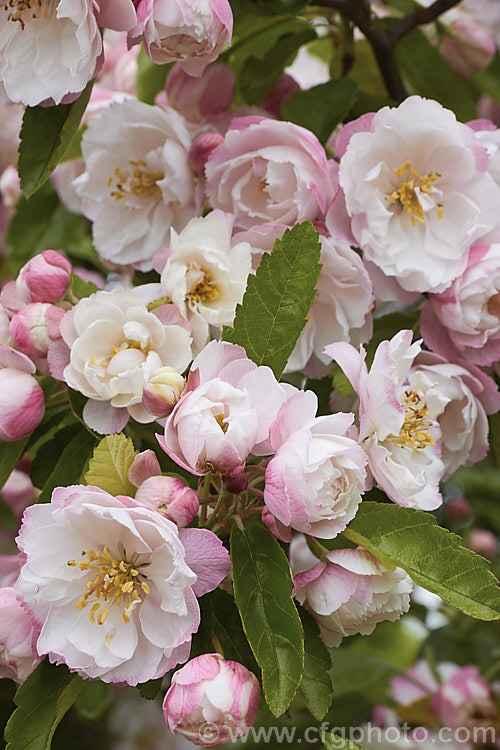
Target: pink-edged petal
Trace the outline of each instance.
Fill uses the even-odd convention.
[[[229,573],[231,569],[231,563],[229,554],[218,537],[211,531],[204,529],[179,529],[179,536],[186,551],[185,562],[198,577],[198,579],[192,588],[196,596],[201,596],[216,588]]]
[[[90,428],[101,434],[112,434],[120,432],[126,425],[129,419],[129,414],[126,408],[120,408],[114,407],[108,402],[89,399],[84,407],[82,415],[85,422]]]

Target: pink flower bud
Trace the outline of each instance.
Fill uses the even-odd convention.
[[[497,538],[493,533],[485,529],[481,529],[477,528],[472,530],[468,536],[467,545],[470,549],[488,559],[491,560],[495,557],[497,548]]]
[[[48,249],[31,259],[21,270],[16,282],[17,291],[26,302],[55,302],[61,299],[65,294],[69,284],[72,267],[71,263],[58,252]]]
[[[163,706],[164,716],[172,732],[183,734],[191,743],[205,747],[214,747],[245,735],[247,729],[253,725],[257,711],[260,693],[259,683],[254,675],[238,662],[224,660],[219,654],[204,654],[191,660],[181,669],[174,674],[171,686],[166,695]]]
[[[291,99],[294,93],[301,90],[300,86],[292,76],[286,73],[283,73],[271,91],[266,95],[265,99],[261,102],[261,106],[266,110],[279,119],[282,117],[281,108],[281,104]]]
[[[190,148],[189,155],[189,161],[197,178],[201,180],[205,179],[205,166],[212,152],[220,144],[225,140],[219,133],[209,132],[205,132],[195,138]]]
[[[27,305],[13,317],[10,323],[10,333],[17,347],[26,354],[33,357],[42,357],[46,356],[48,349],[53,342],[60,338],[59,325],[66,311],[49,303],[36,302]]]
[[[208,66],[199,78],[188,75],[181,65],[177,63],[168,75],[166,86],[166,92],[168,99],[168,104],[179,112],[188,120],[192,122],[198,122],[210,116],[226,112],[233,102],[235,83],[235,75],[232,70],[218,63],[214,63]]]
[[[157,417],[166,417],[172,410],[183,394],[185,387],[185,379],[172,367],[165,366],[157,370],[149,379],[143,388],[142,399],[144,407],[152,414]]]
[[[248,478],[244,471],[243,467],[239,467],[239,468],[224,478],[224,485],[226,489],[230,492],[234,494],[238,494],[246,490],[248,486]]]
[[[190,488],[181,480],[175,477],[158,475],[147,478],[139,487],[136,494],[136,500],[153,507],[180,527],[188,525],[194,518],[198,512],[199,502],[196,492]]]
[[[461,78],[467,79],[487,66],[494,56],[496,50],[495,43],[490,34],[473,21],[464,19],[453,22],[449,28],[451,33],[444,36],[439,48],[442,55]]]
[[[470,505],[466,499],[462,497],[456,497],[447,502],[444,508],[445,513],[449,518],[456,519],[461,519],[465,518],[469,515],[470,511]]]
[[[43,391],[33,375],[35,367],[29,358],[7,346],[0,345],[0,442],[16,441],[29,435],[36,427],[42,419],[45,407]]]
[[[25,508],[29,505],[35,502],[36,492],[28,474],[18,469],[14,469],[1,490],[0,495],[3,501],[10,506],[16,518],[20,519]]]

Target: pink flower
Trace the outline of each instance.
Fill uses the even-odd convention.
[[[257,678],[247,669],[237,662],[224,660],[218,653],[201,655],[191,660],[187,664],[174,674],[171,685],[165,697],[163,708],[165,719],[172,732],[181,734],[194,744],[205,747],[213,747],[233,740],[246,734],[247,730],[254,723],[259,703],[260,689]]]
[[[489,366],[500,359],[500,244],[490,244],[478,245],[471,250],[466,269],[451,285],[444,293],[430,295],[423,308],[420,322],[422,335],[428,347],[449,359],[461,358],[478,365]]]
[[[290,225],[308,219],[322,218],[333,196],[333,188],[330,175],[330,166],[322,146],[311,132],[293,123],[252,116],[234,118],[223,142],[210,155],[206,168],[208,198],[213,208],[218,208],[235,215],[235,225],[243,229],[248,229],[257,224],[269,222]]]
[[[45,250],[26,263],[21,270],[16,281],[16,289],[19,295],[25,303],[41,302],[46,303],[54,303],[60,300],[65,294],[69,285],[72,271],[72,264],[58,252],[53,250]]]
[[[12,587],[1,587],[0,592],[0,678],[9,678],[21,684],[35,668],[41,660],[32,645],[39,633],[39,628],[23,605],[23,601]]]
[[[151,476],[140,484],[136,493],[136,500],[154,508],[168,519],[181,527],[187,526],[195,517],[199,508],[199,501],[196,492],[187,486],[182,480],[172,476],[160,476]]]
[[[192,76],[199,76],[210,62],[216,59],[226,44],[231,42],[233,22],[231,6],[227,0],[141,0],[137,5],[137,24],[130,32],[129,37],[133,43],[143,42],[149,57],[156,63],[180,62],[184,70]]]
[[[491,726],[498,717],[498,709],[489,684],[480,676],[477,666],[469,665],[456,669],[438,688],[431,700],[431,709],[444,725],[453,728],[464,727]]]
[[[294,577],[294,592],[297,600],[307,608],[317,621],[323,641],[330,647],[339,645],[343,637],[360,633],[364,635],[372,633],[377,623],[384,620],[395,621],[409,609],[413,583],[402,569],[388,567],[363,548],[337,550],[326,553],[325,560],[321,562],[308,550],[306,540],[302,537],[295,537],[290,548],[290,561]]]
[[[62,663],[84,675],[108,682],[126,682],[131,685],[160,677],[168,670],[188,658],[192,634],[198,629],[200,614],[196,598],[215,588],[230,571],[229,555],[218,538],[210,531],[199,529],[180,530],[156,511],[126,497],[113,497],[98,487],[75,486],[55,489],[50,504],[32,506],[25,511],[22,527],[17,541],[24,560],[17,587],[41,629],[36,645],[39,655],[48,654],[51,662]]]
[[[235,75],[232,70],[218,63],[210,64],[204,71],[198,79],[187,74],[182,64],[177,63],[168,74],[166,85],[166,93],[169,105],[178,111],[190,122],[210,121],[214,115],[226,113],[233,102],[235,85]]]
[[[317,399],[312,391],[300,391],[282,406],[271,428],[271,443],[276,453],[267,466],[265,476],[264,500],[268,509],[283,525],[322,538],[333,538],[344,529],[356,514],[365,484],[366,455],[360,446],[346,435],[353,422],[353,415],[340,413],[316,418]]]
[[[16,441],[31,434],[40,422],[45,410],[44,396],[41,387],[33,376],[36,370],[35,366],[27,356],[5,345],[0,345],[0,442]]]
[[[402,330],[389,341],[384,341],[377,347],[370,373],[365,364],[366,354],[362,346],[357,352],[350,344],[336,343],[326,347],[325,352],[335,359],[348,377],[359,397],[359,439],[367,455],[370,469],[379,485],[393,501],[400,505],[430,510],[437,508],[442,501],[438,485],[445,469],[440,457],[441,434],[436,418],[449,400],[434,387],[434,381],[422,371],[410,370],[413,362],[420,349],[419,342],[412,344],[412,331]]]
[[[278,383],[269,367],[257,366],[247,358],[243,348],[231,344],[211,341],[194,360],[188,379],[185,393],[166,420],[164,437],[157,436],[160,445],[180,466],[197,475],[213,472],[230,474],[243,465],[251,452],[261,456],[269,452],[269,428],[287,394],[287,389]]]
[[[27,355],[34,357],[45,357],[50,346],[53,342],[60,338],[59,325],[66,311],[49,303],[36,302],[29,304],[13,316],[10,325],[10,332],[16,346]]]
[[[487,66],[494,56],[496,51],[495,41],[489,33],[478,25],[475,21],[467,19],[460,19],[453,22],[448,29],[450,33],[445,34],[439,46],[439,51],[460,77],[467,79]]]

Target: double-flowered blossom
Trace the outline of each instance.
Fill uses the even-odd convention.
[[[325,553],[325,559],[320,562],[310,550],[304,537],[299,536],[293,539],[290,549],[290,562],[294,578],[294,593],[298,601],[310,611],[317,621],[323,641],[330,647],[339,645],[344,637],[359,633],[366,635],[372,633],[377,623],[384,620],[395,621],[409,609],[413,583],[402,569],[391,567],[383,563],[362,547],[355,549],[341,549]]]
[[[334,195],[331,174],[337,164],[328,161],[322,145],[310,131],[292,123],[254,116],[234,118],[222,144],[211,153],[206,166],[207,194],[212,207],[234,214],[236,227],[247,230],[257,224],[269,222],[291,225],[304,220],[322,218]]]
[[[179,62],[187,73],[193,76],[200,76],[208,64],[215,60],[227,43],[231,40],[233,24],[232,10],[228,0],[139,0],[137,4],[137,24],[129,33],[130,38],[135,44],[142,41],[150,58],[157,64]]]
[[[49,303],[34,302],[29,304],[14,315],[10,323],[10,333],[15,344],[21,351],[32,357],[45,357],[52,343],[60,338],[59,325],[65,314],[65,310]]]
[[[266,468],[264,498],[267,507],[278,521],[285,526],[322,538],[333,538],[344,529],[356,514],[365,484],[366,455],[358,443],[347,435],[354,419],[353,415],[340,413],[316,418],[317,398],[312,391],[299,391],[284,403],[271,427],[270,441],[275,454]]]
[[[211,531],[200,529],[180,529],[153,509],[127,497],[114,497],[99,488],[90,486],[75,486],[55,489],[50,503],[32,506],[26,510],[17,542],[22,553],[23,564],[16,586],[34,620],[41,628],[36,647],[39,655],[48,654],[51,662],[62,663],[86,676],[109,682],[126,682],[131,685],[160,677],[167,671],[188,658],[192,634],[198,630],[200,615],[197,597],[215,588],[230,571],[229,555],[218,538]]]
[[[36,369],[32,361],[25,355],[1,343],[0,348],[0,442],[16,441],[29,435],[39,424],[45,411],[45,403],[42,389],[34,376]]]
[[[10,586],[2,586],[0,590],[0,678],[9,678],[19,683],[23,682],[38,664],[41,659],[34,649],[33,643],[39,633],[39,628],[24,606],[21,598],[16,593],[15,589]]]
[[[456,120],[455,115],[437,102],[412,96],[396,108],[385,107],[376,113],[367,114],[345,126],[339,135],[336,146],[340,158],[339,177],[354,237],[368,260],[374,263],[387,276],[396,278],[404,290],[419,292],[441,292],[466,269],[470,247],[490,233],[498,224],[499,187],[487,172],[490,160],[487,149],[475,137],[472,129]]]
[[[429,510],[437,508],[443,502],[438,486],[445,470],[441,457],[441,432],[436,418],[450,400],[434,384],[432,377],[422,370],[411,370],[414,359],[420,351],[420,343],[412,343],[412,331],[402,330],[389,341],[383,341],[377,348],[370,371],[366,368],[364,348],[357,350],[349,344],[338,343],[328,346],[325,351],[337,361],[351,382],[359,398],[359,439],[367,455],[370,469],[378,484],[394,502],[400,505]]]
[[[86,171],[73,182],[82,201],[82,211],[93,223],[93,235],[96,248],[102,257],[119,264],[146,262],[148,266],[155,252],[168,243],[171,227],[180,230],[195,213],[194,196],[194,176],[188,161],[191,139],[182,116],[173,110],[166,110],[131,99],[114,102],[99,116],[90,121],[81,143]]]
[[[271,452],[269,440],[269,429],[282,404],[295,388],[279,384],[270,368],[256,365],[246,357],[245,350],[241,347],[223,342],[211,341],[194,360],[187,382],[185,393],[166,420],[164,436],[157,436],[161,447],[181,466],[196,476],[211,473],[229,474],[243,467],[250,453],[265,455]]]
[[[180,733],[194,744],[205,747],[213,747],[246,735],[248,728],[254,724],[259,702],[260,690],[257,678],[247,669],[237,662],[224,660],[218,653],[201,655],[191,660],[173,675],[171,686],[167,692],[163,705],[163,710],[166,722],[174,733]]]
[[[431,700],[431,708],[433,712],[440,720],[442,724],[453,728],[464,727],[490,726],[500,719],[498,707],[489,684],[480,674],[476,665],[467,665],[456,669],[439,685]]]
[[[150,313],[146,305],[133,290],[119,289],[110,292],[100,291],[82,300],[64,316],[60,324],[61,339],[52,345],[49,352],[49,364],[51,373],[88,398],[83,414],[86,423],[100,433],[119,432],[131,416],[139,422],[151,422],[155,419],[142,404],[143,386],[160,367],[169,366],[180,372],[185,370],[191,360],[190,333],[181,326],[162,322],[163,306]]]

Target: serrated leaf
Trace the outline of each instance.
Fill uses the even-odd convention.
[[[292,595],[292,581],[290,568],[285,554],[276,539],[260,520],[251,518],[246,521],[244,531],[234,525],[231,534],[231,553],[235,601],[240,614],[244,630],[257,662],[262,671],[262,684],[266,701],[273,715],[279,716],[287,710],[301,681],[304,661],[304,643],[302,625]]]
[[[136,489],[128,479],[128,472],[137,453],[131,440],[121,433],[116,435],[109,435],[100,441],[95,449],[89,464],[89,468],[85,476],[86,484],[97,486],[114,496],[121,495],[134,496]]]
[[[11,716],[6,726],[4,736],[7,742],[7,750],[49,750],[56,729],[61,720],[77,698],[84,682],[79,676],[71,673],[64,667],[57,667],[44,660],[17,690],[14,701],[18,707]]]
[[[267,365],[273,370],[276,377],[280,377],[306,323],[306,318],[316,293],[316,285],[321,268],[319,261],[321,249],[318,234],[309,220],[286,231],[281,239],[276,241],[271,253],[263,256],[255,275],[249,275],[246,291],[242,303],[237,306],[233,328],[224,327],[223,334],[224,340],[244,347],[249,358],[259,365]]]
[[[157,697],[161,689],[163,678],[158,678],[156,679],[147,681],[147,682],[137,685],[140,695],[147,700],[155,700]]]
[[[78,428],[71,439],[57,456],[54,456],[54,466],[48,478],[38,499],[38,503],[43,503],[50,502],[52,493],[56,487],[69,485],[79,483],[82,470],[91,454],[95,444],[95,439],[88,431]]]
[[[29,198],[47,181],[55,167],[63,157],[78,129],[83,114],[90,98],[93,82],[90,82],[80,96],[72,103],[49,107],[41,106],[27,107],[25,111],[20,135],[21,141],[19,149],[18,168],[20,179],[21,189],[25,197]]]
[[[29,436],[21,440],[13,442],[0,443],[0,488],[2,488],[19,460],[22,456],[29,439]]]
[[[364,547],[385,562],[403,568],[417,584],[438,595],[447,603],[468,615],[482,620],[495,620],[500,618],[500,589],[497,580],[491,571],[487,560],[460,545],[460,537],[437,525],[433,516],[427,512],[383,503],[363,501],[356,516],[343,533],[347,538]]]
[[[331,664],[329,652],[327,648],[320,639],[318,625],[307,611],[301,608],[300,615],[304,631],[304,669],[300,686],[300,690],[312,715],[319,721],[323,719],[330,707],[333,697],[333,686],[329,671]]]
[[[321,143],[326,143],[336,125],[344,119],[353,106],[357,96],[357,84],[349,78],[341,78],[318,85],[306,90],[296,92],[288,101],[282,102],[281,107],[283,118],[289,120],[310,130],[317,136]]]

